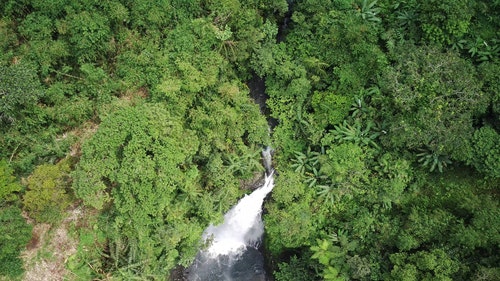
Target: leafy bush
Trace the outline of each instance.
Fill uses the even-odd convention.
[[[14,65],[7,67],[0,65],[0,121],[11,123],[17,120],[21,117],[23,112],[31,110],[42,94],[42,89],[35,72],[33,70],[29,65],[21,64],[14,64]]]
[[[277,265],[279,270],[274,272],[274,276],[276,281],[288,281],[292,280],[297,281],[305,281],[320,280],[318,279],[311,279],[313,275],[313,268],[310,267],[310,262],[308,258],[303,257],[299,258],[293,255],[288,263],[283,262]]]
[[[64,211],[71,204],[71,197],[66,191],[69,186],[70,159],[68,158],[56,164],[46,164],[38,166],[33,173],[28,179],[28,189],[23,199],[24,208],[32,218],[39,222],[45,222],[54,223],[59,219]]]
[[[21,191],[22,187],[16,180],[16,179],[13,175],[13,170],[5,160],[0,160],[0,204],[6,202],[13,201],[18,198],[15,193]]]
[[[500,136],[492,127],[486,126],[481,128],[474,133],[473,142],[473,152],[472,157],[470,161],[475,168],[482,173],[488,176],[496,178],[500,178]]]
[[[19,256],[20,252],[31,238],[31,233],[32,227],[26,223],[25,219],[21,215],[21,210],[16,207],[12,206],[10,207],[0,207],[0,280],[2,276],[9,278],[14,278],[20,276],[24,270],[22,261]]]

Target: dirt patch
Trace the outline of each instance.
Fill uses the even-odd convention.
[[[81,219],[82,215],[81,207],[77,206],[67,211],[66,217],[59,226],[53,228],[48,224],[36,224],[33,228],[33,236],[26,249],[21,255],[25,263],[26,271],[23,280],[30,281],[53,281],[66,280],[70,279],[65,264],[68,258],[72,255],[76,253],[78,241],[69,236],[68,231],[70,225],[75,224]]]
[[[36,251],[36,249],[40,247],[40,241],[44,239],[47,232],[50,228],[50,224],[38,224],[33,227],[32,235],[31,239],[27,245],[27,249],[25,253],[27,253],[27,254],[31,252]]]
[[[50,224],[42,223],[41,224],[37,224],[33,225],[32,238],[28,244],[26,249],[23,253],[23,258],[28,258],[30,259],[36,256],[36,254],[39,248],[42,247],[42,241],[45,241],[46,239],[47,234],[51,227]]]

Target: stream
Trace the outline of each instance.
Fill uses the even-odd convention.
[[[266,273],[265,259],[263,253],[262,238],[264,234],[264,226],[262,220],[262,206],[266,197],[272,190],[274,186],[274,171],[271,164],[271,150],[268,146],[262,153],[263,162],[266,169],[265,180],[263,185],[244,197],[231,209],[224,216],[224,222],[218,226],[210,225],[203,233],[203,240],[208,247],[198,253],[192,265],[185,270],[179,267],[172,272],[171,280],[206,281],[264,281],[273,280],[271,273]],[[266,102],[269,97],[265,89],[265,78],[254,75],[247,83],[252,98],[259,107],[261,112],[266,118],[271,132],[278,124],[278,120],[272,117]],[[278,43],[284,40],[292,12],[293,0],[288,0],[289,9],[279,27],[276,40]]]

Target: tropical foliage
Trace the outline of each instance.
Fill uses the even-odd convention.
[[[500,173],[500,2],[483,0],[406,0],[269,0],[179,1],[5,0],[0,3],[0,264],[0,279],[22,279],[23,265],[19,255],[31,237],[31,227],[25,220],[57,226],[70,208],[83,208],[86,223],[72,225],[69,230],[78,242],[77,252],[65,261],[70,279],[164,280],[176,266],[188,266],[198,251],[201,233],[211,223],[217,223],[264,171],[260,158],[261,148],[271,144],[275,152],[276,186],[264,209],[266,258],[276,280],[496,280],[500,274],[498,193]],[[260,92],[247,82],[262,79]],[[266,118],[276,120],[270,130]],[[251,96],[266,103],[257,106]]]

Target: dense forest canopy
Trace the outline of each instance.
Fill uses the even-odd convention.
[[[67,213],[76,208],[84,209],[82,220],[67,229],[76,242],[75,251],[64,263],[67,279],[165,280],[174,268],[189,265],[200,248],[201,233],[211,223],[220,222],[224,213],[257,181],[264,170],[259,156],[262,148],[269,145],[275,149],[276,186],[265,207],[265,252],[274,280],[498,280],[500,259],[500,0],[401,1],[385,0],[188,0],[108,0],[4,0],[0,6],[0,280],[21,280],[31,265],[20,254],[34,238],[36,225],[65,226]],[[264,80],[267,98],[265,115],[250,96],[249,80]],[[266,119],[278,120],[271,133]]]

